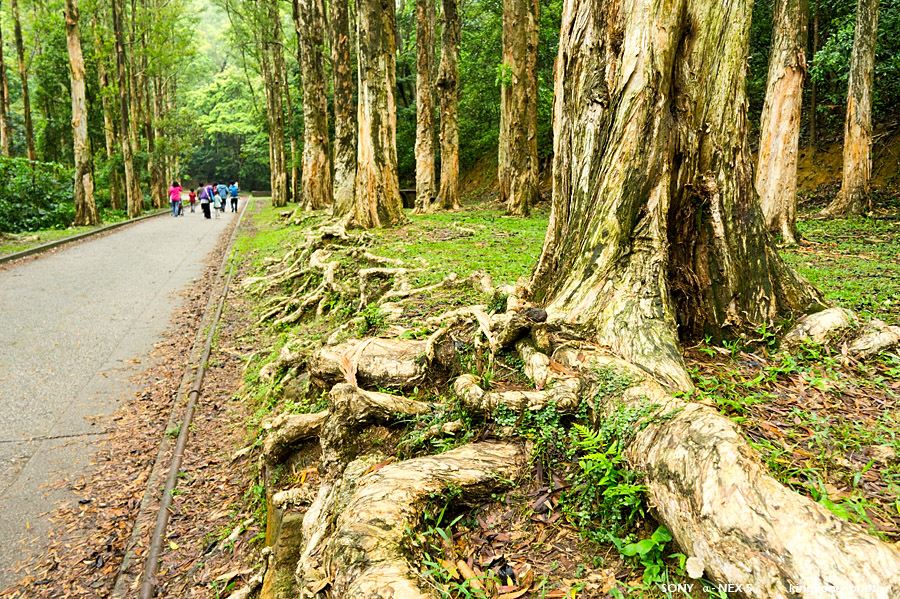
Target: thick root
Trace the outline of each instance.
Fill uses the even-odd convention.
[[[676,398],[653,380],[642,380],[619,397],[611,398],[597,408],[608,418],[623,409],[651,410],[625,451],[632,467],[645,473],[651,505],[687,555],[698,557],[713,580],[742,586],[745,596],[763,598],[818,597],[824,588],[839,588],[838,596],[862,596],[857,589],[874,589],[866,597],[888,598],[900,596],[900,551],[870,536],[860,527],[840,519],[821,505],[786,488],[768,474],[733,422],[708,407]],[[554,359],[569,369],[585,371],[606,367],[618,369],[633,377],[642,375],[633,365],[586,349],[563,347],[554,352]]]
[[[273,421],[263,446],[262,456],[264,464],[271,466],[279,463],[298,443],[318,437],[329,414],[326,410],[312,414],[292,414],[279,416]]]
[[[419,567],[414,565],[406,534],[420,525],[425,504],[436,495],[455,489],[462,491],[461,501],[468,502],[485,498],[522,474],[527,463],[527,457],[522,445],[504,443],[477,443],[464,446],[441,455],[424,457],[386,466],[361,478],[347,506],[336,520],[334,533],[325,550],[326,571],[333,572],[332,596],[403,599],[432,599],[438,595],[421,576]]]
[[[900,327],[896,326],[889,326],[882,322],[873,321],[871,328],[855,339],[849,345],[848,350],[852,353],[864,358],[869,358],[900,345]]]
[[[343,381],[370,388],[411,389],[423,381],[427,373],[425,354],[426,342],[417,340],[369,338],[365,340],[353,340],[334,346],[325,346],[316,351],[309,359],[309,370],[312,382],[325,389]]]
[[[858,318],[854,313],[843,308],[830,308],[819,312],[808,315],[784,336],[783,342],[789,346],[796,345],[806,342],[824,344],[830,339],[858,325]]]
[[[547,391],[514,391],[486,392],[478,386],[476,377],[467,373],[457,378],[452,385],[452,391],[464,407],[483,414],[492,414],[500,405],[519,414],[525,410],[538,411],[552,404],[559,412],[574,413],[581,404],[582,379],[578,378],[569,378],[558,381]]]

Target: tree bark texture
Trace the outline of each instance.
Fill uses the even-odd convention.
[[[88,119],[86,97],[85,68],[82,53],[79,24],[79,13],[76,0],[65,0],[65,20],[68,56],[69,56],[72,111],[72,125],[74,144],[75,169],[74,196],[76,212],[74,224],[79,226],[99,224],[100,220],[94,196],[94,186],[91,149],[88,134]]]
[[[27,156],[29,160],[37,160],[32,119],[30,98],[22,32],[18,4],[18,0],[10,0],[11,9],[14,27],[14,35],[18,66],[22,88],[23,114],[26,140]]]
[[[3,51],[2,27],[0,27],[0,155],[6,157],[10,157],[10,143],[12,135],[12,129],[9,121],[10,105],[9,89],[7,71]]]
[[[538,199],[537,110],[537,57],[539,37],[539,0],[503,0],[503,48],[498,164],[500,199],[505,204],[508,215],[527,216],[530,208]]]
[[[325,7],[322,0],[297,0],[298,14],[296,24],[300,49],[300,71],[303,93],[304,133],[303,137],[302,182],[303,208],[307,210],[322,209],[332,204],[332,186],[329,153],[327,101],[327,87],[324,66],[325,36],[326,32]]]
[[[397,169],[396,128],[396,106],[394,92],[396,87],[395,40],[397,27],[393,0],[360,0],[358,4],[357,32],[358,84],[358,168],[356,188],[354,224],[364,228],[389,227],[404,222]]]
[[[283,50],[281,42],[281,23],[278,10],[278,3],[273,0],[264,0],[261,8],[268,31],[262,31],[261,64],[265,86],[270,143],[271,173],[270,181],[273,206],[282,207],[287,205],[287,169],[285,153],[284,111],[283,102],[282,75]]]
[[[623,445],[630,466],[645,473],[650,504],[686,555],[701,559],[707,576],[720,583],[742,585],[742,595],[755,598],[797,598],[812,599],[823,595],[822,589],[837,588],[835,596],[891,598],[900,594],[900,550],[867,534],[861,527],[840,519],[823,506],[792,491],[773,479],[733,422],[711,407],[674,397],[652,379],[639,380],[643,373],[622,361],[569,345],[553,351],[553,360],[572,371],[589,372],[609,367],[627,373],[638,382],[619,396],[602,400],[597,406],[599,418],[609,418],[625,410],[641,411],[655,405],[653,413],[634,425],[635,435]]]
[[[354,102],[355,86],[351,59],[350,20],[347,0],[334,0],[330,3],[331,19],[331,51],[334,115],[333,179],[332,184],[333,216],[341,218],[353,213],[354,206],[357,166],[357,136],[356,109]]]
[[[680,352],[679,340],[723,336],[822,306],[820,294],[782,262],[768,236],[754,189],[746,136],[745,62],[748,50],[750,4],[737,0],[671,0],[602,7],[588,0],[567,0],[563,12],[562,33],[555,77],[553,201],[546,239],[530,285],[535,300],[548,311],[548,321],[607,347],[645,369],[673,388],[691,388]]]
[[[430,209],[437,196],[435,172],[435,122],[434,89],[431,78],[435,56],[435,0],[416,0],[416,7],[416,137],[415,146],[416,186],[415,213],[424,213]]]
[[[862,213],[868,207],[872,169],[871,147],[872,143],[872,132],[871,111],[879,4],[879,0],[857,0],[857,16],[853,49],[851,57],[848,95],[844,137],[842,184],[838,195],[826,209],[825,213],[831,216]]]
[[[767,81],[767,90],[762,114],[759,151],[756,175],[756,187],[769,231],[780,234],[786,243],[796,243],[797,169],[803,86],[806,70],[805,48],[807,37],[808,0],[776,0],[773,18],[773,31]]]
[[[441,161],[439,202],[442,209],[460,209],[458,188],[459,170],[458,103],[458,77],[457,68],[460,37],[460,24],[457,0],[442,0],[441,26],[442,30],[441,59],[436,84],[438,90],[441,119],[440,124],[440,139]]]
[[[287,117],[287,132],[289,147],[289,153],[288,160],[290,167],[288,186],[289,201],[300,202],[300,170],[298,162],[297,147],[297,143],[295,131],[295,116],[291,93],[291,84],[286,62],[287,61],[283,61],[284,70],[282,77],[284,82],[284,88]],[[301,53],[299,34],[298,35],[297,61],[299,66],[301,62],[300,51]],[[295,15],[294,21],[296,30],[297,19]],[[291,6],[297,6],[296,0]]]
[[[115,47],[119,104],[120,134],[120,139],[122,147],[125,177],[127,213],[130,219],[140,215],[143,205],[143,199],[140,189],[140,183],[134,168],[134,147],[131,135],[129,86],[126,71],[127,58],[125,52],[122,8],[116,1],[110,2],[115,40]]]

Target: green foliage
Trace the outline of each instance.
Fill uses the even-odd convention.
[[[31,162],[22,158],[0,158],[0,231],[12,233],[52,228],[62,229],[71,225],[75,215],[73,192],[74,175],[72,170],[62,165],[53,163]]]

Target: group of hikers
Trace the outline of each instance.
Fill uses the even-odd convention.
[[[215,210],[215,218],[219,218],[221,212],[225,211],[229,199],[232,212],[238,212],[238,204],[239,190],[237,182],[233,182],[230,186],[220,183],[202,185],[195,190],[190,190],[188,198],[191,213],[195,213],[195,206],[198,200],[204,217],[208,219],[212,218],[212,210]],[[181,196],[183,189],[175,180],[169,190],[170,200],[173,216],[184,215],[184,208]]]

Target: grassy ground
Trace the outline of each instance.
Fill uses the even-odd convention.
[[[449,589],[447,597],[482,596],[453,577],[448,557],[482,565],[498,553],[531,566],[536,583],[525,597],[690,596],[726,596],[697,590],[691,594],[664,591],[658,583],[684,581],[681,559],[645,509],[639,475],[628,470],[618,450],[575,432],[584,415],[569,418],[549,409],[518,419],[502,412],[485,419],[464,413],[438,389],[419,389],[426,399],[444,402],[442,411],[410,421],[404,429],[382,439],[382,450],[400,459],[446,450],[470,439],[509,435],[531,438],[539,456],[528,480],[475,511],[453,512],[451,498],[436,498],[425,533],[413,539],[428,553],[428,570]],[[686,358],[697,388],[694,399],[712,405],[736,421],[778,480],[887,540],[900,540],[900,411],[900,355],[888,354],[863,364],[850,360],[837,351],[811,345],[791,354],[778,353],[767,336],[751,348],[732,342],[723,347],[700,346],[686,349]],[[415,286],[430,285],[455,271],[462,279],[478,269],[487,272],[498,286],[528,275],[540,252],[548,215],[544,210],[525,220],[504,218],[497,210],[474,206],[460,212],[411,217],[407,226],[375,232],[371,252],[419,267],[410,281]],[[823,291],[828,299],[857,311],[865,318],[877,317],[896,324],[900,310],[900,232],[895,220],[900,207],[873,217],[824,222],[801,218],[801,233],[812,243],[782,250],[786,260]],[[280,328],[260,324],[247,339],[259,348],[248,361],[244,386],[258,407],[250,426],[253,437],[266,417],[285,411],[311,411],[322,407],[322,397],[305,397],[266,380],[260,373],[288,340],[305,352],[319,345],[328,331],[360,312],[357,306],[333,305],[325,315]],[[281,210],[264,207],[253,218],[253,234],[238,237],[237,249],[245,258],[244,275],[256,274],[303,240],[304,229],[282,225]],[[456,306],[491,301],[471,289],[440,289],[407,303],[401,323],[413,329],[423,318]],[[487,386],[517,388],[524,382],[516,356],[503,355],[490,370],[477,358],[467,365]],[[456,437],[425,438],[424,430],[459,418],[466,429]],[[615,488],[615,502],[596,492],[599,475]],[[386,330],[374,313],[362,335]],[[645,540],[648,553],[635,555],[635,542]],[[609,423],[612,429],[628,430],[628,421]],[[308,220],[305,225],[326,221],[324,214]],[[600,427],[599,436],[615,434]]]
[[[0,256],[6,255],[25,250],[50,242],[70,237],[93,230],[97,228],[125,220],[124,214],[109,216],[101,225],[95,226],[70,227],[63,229],[46,229],[17,234],[5,233],[0,233]]]

